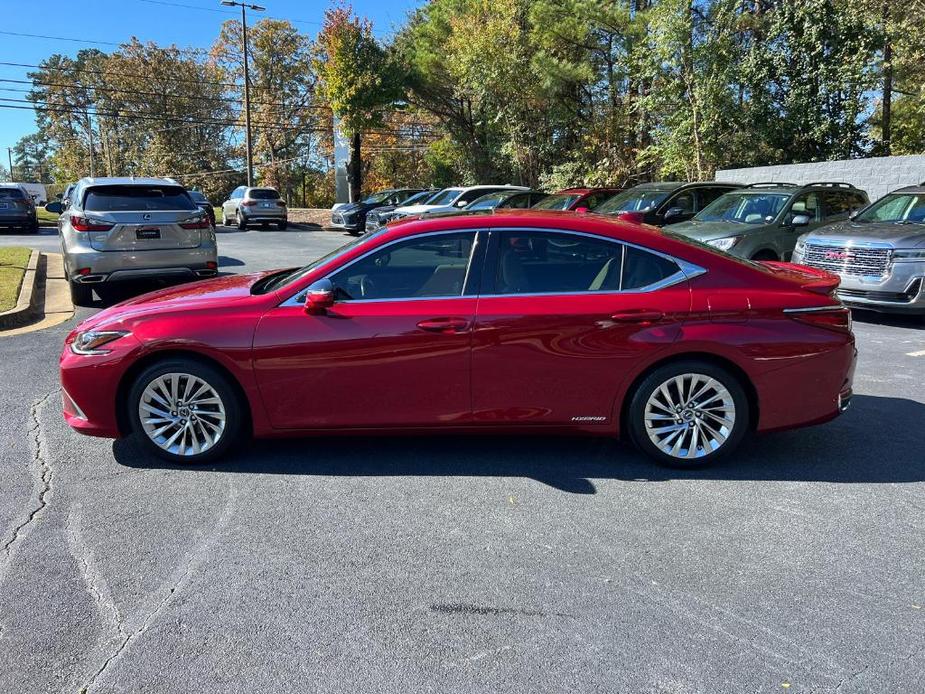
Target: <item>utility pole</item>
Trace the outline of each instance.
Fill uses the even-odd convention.
[[[241,2],[234,0],[221,0],[221,4],[225,6],[240,6],[241,10],[243,62],[244,88],[245,137],[247,165],[247,186],[253,186],[253,157],[251,137],[250,104],[249,95],[249,77],[246,10],[263,11],[267,8],[258,5]]]
[[[10,182],[15,181],[13,170],[12,156],[11,153],[12,149],[9,147],[7,147],[9,164],[9,170]]]

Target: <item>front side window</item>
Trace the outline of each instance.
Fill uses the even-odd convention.
[[[653,209],[662,203],[670,195],[670,190],[635,189],[631,189],[617,194],[604,202],[596,208],[594,212],[605,214],[612,214],[627,211],[647,211]]]
[[[179,211],[186,210],[195,211],[199,209],[181,186],[150,186],[136,185],[116,186],[96,186],[88,189],[85,196],[83,209],[87,211],[111,212],[130,211]]]
[[[796,215],[808,215],[811,221],[818,221],[821,213],[819,199],[819,195],[814,192],[810,193],[805,193],[797,197],[790,209],[790,218]]]
[[[334,285],[337,299],[342,301],[448,297],[462,296],[475,238],[475,231],[427,235],[392,244],[365,257],[334,273],[330,278]]]
[[[670,260],[646,251],[617,242],[564,232],[507,231],[500,234],[494,281],[494,292],[498,294],[520,294],[630,291],[650,286],[679,272],[678,266]]]
[[[427,201],[427,205],[446,205],[450,204],[456,200],[462,189],[454,188],[448,188],[450,189],[445,189],[436,194],[433,198]]]
[[[497,207],[509,197],[509,193],[489,193],[491,194],[484,195],[471,202],[466,208],[468,210],[478,210],[493,209]]]
[[[897,193],[888,195],[880,199],[858,215],[854,221],[864,223],[925,223],[925,193]]]

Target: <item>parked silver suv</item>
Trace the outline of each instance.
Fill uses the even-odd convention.
[[[185,189],[171,179],[149,178],[84,178],[76,184],[66,208],[58,201],[47,204],[46,210],[60,214],[58,224],[67,275],[74,303],[81,304],[91,301],[93,286],[125,280],[162,278],[179,279],[215,276],[217,269],[217,250],[215,236],[207,216],[193,201]]]
[[[274,223],[280,231],[286,229],[288,224],[288,216],[286,202],[282,200],[278,191],[269,187],[254,187],[240,186],[234,190],[226,201],[222,205],[222,225],[227,227],[232,219],[239,230],[246,230],[251,224],[259,224],[266,228],[269,223]]]
[[[925,314],[925,183],[900,189],[885,196],[856,214],[848,221],[809,232],[798,238],[792,261],[838,274],[842,280],[836,294],[847,305],[882,312]]]

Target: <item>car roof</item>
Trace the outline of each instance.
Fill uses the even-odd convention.
[[[908,186],[889,192],[894,193],[925,193],[925,182],[917,184]]]
[[[180,184],[175,180],[170,178],[146,177],[84,177],[74,185],[94,186],[115,185],[164,185],[179,186]]]
[[[476,185],[456,188],[453,188],[458,190],[467,191],[485,189],[502,189],[516,191],[525,191],[530,189],[523,186],[516,186],[509,184],[481,184]]]
[[[618,187],[571,187],[558,190],[552,194],[571,194],[586,195],[598,192],[621,192],[622,189]]]

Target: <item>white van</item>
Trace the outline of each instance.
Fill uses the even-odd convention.
[[[15,184],[22,187],[33,199],[37,206],[43,206],[48,203],[46,187],[40,183],[29,183],[21,182]]]

